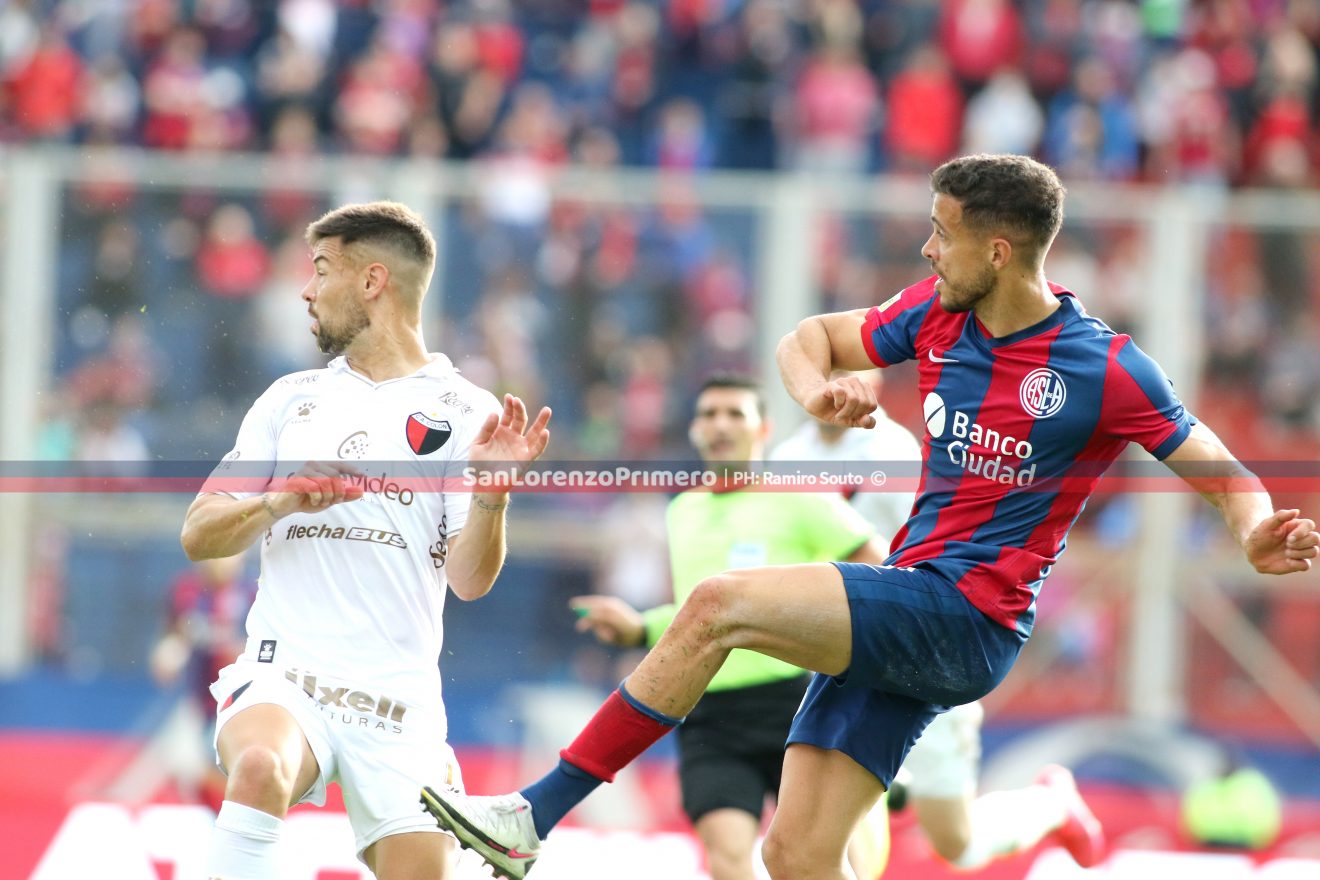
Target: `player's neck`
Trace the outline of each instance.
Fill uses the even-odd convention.
[[[825,423],[818,423],[817,428],[819,440],[825,445],[832,447],[839,444],[842,440],[847,429],[843,427]]]
[[[751,461],[739,463],[706,461],[707,468],[714,473],[714,482],[708,485],[714,494],[721,494],[743,490],[756,485],[759,481],[758,473],[762,462],[759,457]]]
[[[1002,278],[993,292],[975,305],[974,312],[978,320],[992,338],[1001,338],[1030,327],[1042,321],[1059,308],[1059,301],[1049,287],[1042,270],[1036,275],[1017,278]]]
[[[409,327],[384,325],[373,325],[370,329],[359,336],[345,353],[350,368],[372,381],[377,383],[414,374],[427,365],[431,359],[423,338],[420,326]]]

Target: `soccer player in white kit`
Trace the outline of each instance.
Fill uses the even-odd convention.
[[[980,701],[954,706],[934,718],[910,750],[890,792],[893,801],[901,785],[925,836],[942,859],[964,870],[976,870],[999,858],[1025,851],[1050,834],[1081,864],[1089,868],[1105,851],[1101,826],[1078,793],[1071,772],[1055,764],[1043,768],[1032,786],[977,795],[984,710]],[[804,423],[769,454],[770,461],[849,463],[862,475],[876,463],[891,476],[914,477],[922,456],[920,443],[913,434],[877,407],[872,429],[847,428],[811,419]],[[909,518],[916,494],[897,487],[880,491],[859,491],[850,496],[850,503],[870,521],[880,535],[892,537]],[[874,811],[865,821],[888,821],[887,811]],[[837,370],[830,378],[838,379],[851,374]]]
[[[446,356],[427,352],[421,329],[421,304],[435,265],[435,242],[421,217],[399,203],[378,202],[340,207],[311,224],[306,233],[316,273],[302,291],[322,351],[338,356],[325,368],[281,377],[255,402],[241,425],[238,440],[187,512],[181,539],[190,560],[230,556],[260,541],[262,568],[259,592],[247,621],[247,649],[211,686],[218,703],[216,749],[228,782],[207,865],[208,877],[220,880],[274,880],[278,875],[276,846],[285,811],[298,802],[324,803],[327,781],[339,781],[361,860],[382,880],[452,877],[456,842],[416,807],[416,791],[424,779],[462,789],[459,769],[449,746],[438,664],[446,588],[468,601],[489,591],[504,561],[507,491],[472,493],[460,485],[464,467],[493,462],[522,469],[546,449],[550,411],[544,408],[532,424],[521,400],[506,394],[503,404],[461,376]]]

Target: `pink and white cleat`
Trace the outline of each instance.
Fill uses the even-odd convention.
[[[541,846],[533,823],[530,804],[518,793],[498,796],[469,796],[448,790],[438,791],[428,786],[421,790],[422,807],[434,817],[439,825],[453,833],[461,845],[479,854],[497,875],[512,880],[522,880],[535,863]]]

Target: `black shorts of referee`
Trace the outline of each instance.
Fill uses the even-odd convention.
[[[766,795],[778,796],[785,746],[790,724],[810,681],[809,673],[798,677],[765,684],[706,693],[677,730],[682,807],[693,823],[715,809],[736,808],[760,818]]]

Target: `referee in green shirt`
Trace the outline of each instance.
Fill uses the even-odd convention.
[[[707,467],[720,474],[719,488],[690,490],[673,499],[667,510],[667,528],[675,602],[640,613],[615,596],[575,597],[579,630],[590,630],[604,643],[626,646],[654,645],[678,608],[702,579],[730,569],[844,560],[880,564],[886,555],[870,524],[837,493],[762,490],[750,476],[763,458],[770,429],[758,384],[742,377],[721,376],[706,380],[699,393],[688,436]],[[712,880],[753,880],[753,855],[766,795],[777,795],[788,728],[806,689],[809,675],[799,668],[763,654],[735,649],[677,733],[683,806],[705,848]]]

